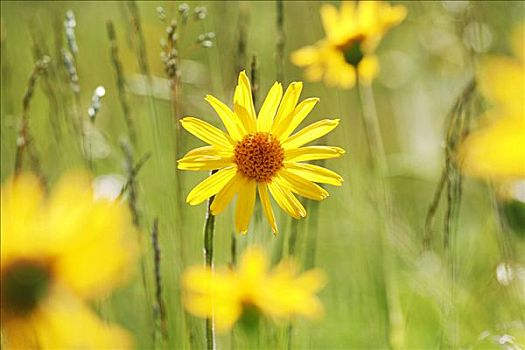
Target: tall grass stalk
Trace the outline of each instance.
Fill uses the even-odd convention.
[[[44,56],[35,63],[34,67],[29,79],[26,91],[23,98],[22,105],[22,112],[19,130],[16,142],[15,160],[14,169],[15,175],[17,175],[21,172],[24,154],[27,151],[31,160],[33,171],[38,175],[46,182],[41,167],[39,158],[32,144],[31,136],[29,130],[29,115],[30,105],[35,89],[37,80],[45,71],[50,61],[49,56]]]
[[[133,224],[139,229],[141,225],[141,219],[138,207],[137,177],[138,173],[146,162],[151,157],[151,153],[147,153],[142,156],[137,163],[134,163],[134,154],[132,149],[128,142],[122,139],[121,143],[121,147],[125,160],[125,165],[127,176],[127,180],[122,190],[121,195],[127,191],[129,195],[128,205],[132,216]]]
[[[386,178],[389,173],[387,161],[378,118],[372,86],[362,81],[358,81],[359,97],[362,109],[362,116],[372,169],[374,192],[374,200],[378,201],[377,210],[381,245],[380,250],[384,282],[385,301],[386,305],[387,341],[389,347],[396,349],[402,348],[404,340],[404,329],[402,313],[400,306],[395,276],[395,261],[388,243],[392,241],[394,226],[392,207],[391,190]]]
[[[158,218],[155,217],[152,228],[151,233],[152,244],[154,255],[154,265],[155,287],[155,297],[156,305],[154,309],[154,316],[156,320],[157,328],[156,334],[160,332],[162,344],[166,344],[168,336],[168,331],[166,319],[166,309],[164,300],[162,295],[163,291],[162,277],[161,272],[161,251],[158,234]]]
[[[59,103],[59,99],[57,95],[57,82],[52,79],[55,77],[54,66],[55,62],[50,62],[46,69],[42,74],[42,88],[48,100],[50,108],[49,115],[49,121],[51,125],[53,135],[57,144],[60,142],[61,135]],[[44,32],[40,30],[39,31],[33,23],[30,28],[30,34],[32,41],[32,50],[35,61],[38,61],[42,57],[49,55],[50,57],[50,53],[44,38]]]
[[[259,89],[258,70],[257,55],[253,53],[250,68],[251,66],[250,82],[251,80],[252,93],[253,103],[256,110],[257,110],[258,96]]]
[[[151,156],[151,154],[145,154],[135,165],[134,160],[133,150],[127,141],[123,140],[121,143],[121,148],[124,155],[127,178],[126,182],[122,189],[119,197],[122,197],[126,193],[128,193],[128,206],[132,217],[132,221],[138,232],[137,238],[139,247],[144,248],[141,232],[141,216],[138,207],[137,176],[142,167]],[[151,301],[149,286],[148,288],[146,268],[144,259],[140,259],[141,267],[141,274],[142,284],[147,302]]]
[[[115,70],[117,91],[120,104],[128,131],[130,141],[132,146],[136,149],[137,136],[128,101],[127,102],[125,87],[125,81],[123,69],[119,56],[119,48],[116,36],[114,25],[112,21],[107,21],[106,25],[108,38],[110,42],[110,53],[111,61]]]
[[[153,128],[149,128],[151,132],[151,137],[154,143],[155,149],[161,149],[160,140],[160,132],[158,111],[153,92],[153,82],[150,72],[146,49],[145,39],[142,27],[140,13],[136,1],[129,1],[127,6],[129,13],[129,21],[131,36],[133,40],[136,56],[140,72],[143,77],[149,99],[150,116],[152,120]],[[158,152],[155,152],[156,156],[156,160],[160,163],[160,156]]]
[[[452,228],[459,214],[459,206],[461,201],[462,183],[461,173],[454,162],[457,146],[464,136],[468,133],[468,129],[470,114],[467,108],[472,98],[476,88],[476,84],[475,80],[471,80],[465,87],[454,103],[447,117],[447,123],[445,157],[445,161],[441,175],[432,200],[426,215],[423,242],[426,249],[430,248],[433,238],[433,225],[439,204],[444,193],[446,192],[446,205],[445,214],[443,220],[443,247],[448,248]]]
[[[162,43],[162,47],[161,58],[164,64],[167,77],[169,81],[171,109],[172,131],[175,138],[174,143],[174,148],[175,162],[182,156],[181,151],[182,147],[180,119],[181,117],[181,106],[182,102],[181,97],[181,90],[182,86],[180,77],[181,77],[178,42],[177,37],[177,21],[173,20],[166,28],[166,36]],[[180,227],[184,227],[184,217],[182,214],[182,210],[184,203],[182,196],[183,191],[181,173],[177,170],[174,177],[175,179],[175,187],[176,209],[175,213],[176,221]],[[186,260],[183,245],[182,235],[179,235],[180,258],[183,264]]]
[[[492,209],[494,213],[496,221],[496,227],[495,229],[500,252],[507,267],[510,271],[509,273],[512,273],[511,266],[513,262],[517,261],[518,258],[514,247],[516,247],[516,243],[511,235],[506,234],[508,229],[507,224],[501,214],[502,209],[501,205],[496,196],[496,190],[493,183],[489,183],[489,190]],[[516,306],[516,310],[525,310],[525,300],[523,297],[523,288],[517,283],[509,284],[510,292],[517,298],[509,298],[509,300],[517,300]],[[525,314],[518,312],[518,319],[523,323],[525,323]],[[525,333],[524,335],[524,341],[525,339]]]
[[[250,8],[248,3],[241,1],[239,1],[238,33],[237,42],[237,46],[235,60],[235,69],[236,77],[238,72],[246,69],[247,53],[247,44],[248,30],[250,19]]]
[[[276,0],[276,28],[277,32],[276,47],[276,67],[277,71],[276,75],[277,77],[277,81],[284,83],[284,75],[285,53],[284,54],[285,46],[285,42],[284,19],[284,0]]]

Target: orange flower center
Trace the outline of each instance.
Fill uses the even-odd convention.
[[[235,147],[234,154],[234,160],[237,165],[239,170],[247,177],[254,179],[258,182],[270,182],[277,172],[282,168],[284,159],[284,151],[279,142],[273,135],[263,132],[258,132],[246,135],[243,139],[239,141]]]

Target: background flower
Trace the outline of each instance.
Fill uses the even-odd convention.
[[[342,1],[339,11],[332,4],[324,4],[321,8],[321,17],[326,37],[314,45],[302,48],[292,53],[291,59],[294,64],[304,68],[307,80],[317,81],[324,80],[328,86],[338,86],[342,88],[352,88],[358,79],[365,83],[370,83],[377,75],[379,71],[379,64],[374,52],[381,39],[388,31],[392,27],[400,23],[406,17],[406,8],[401,5],[390,6],[387,2],[369,1],[358,2]]]
[[[258,247],[250,247],[244,253],[237,268],[232,271],[227,269],[211,271],[209,267],[191,267],[184,273],[182,282],[185,293],[184,305],[191,313],[201,318],[213,317],[218,329],[224,331],[231,329],[238,320],[244,317],[253,316],[246,314],[256,312],[279,320],[288,319],[295,314],[311,318],[319,317],[323,312],[323,307],[315,294],[325,285],[325,276],[319,269],[311,270],[299,275],[293,261],[289,260],[281,262],[277,267],[270,269],[268,260],[263,250]]]
[[[469,175],[480,177],[503,180],[519,178],[525,179],[525,73],[524,47],[525,38],[523,24],[514,31],[512,46],[515,57],[503,56],[490,56],[482,58],[478,74],[480,90],[489,103],[489,109],[483,119],[486,125],[475,131],[464,140],[458,155],[460,164],[464,172]]]
[[[1,270],[0,275],[2,295],[2,341],[7,348],[15,348],[130,347],[131,337],[119,327],[106,325],[83,303],[106,295],[125,280],[133,270],[133,265],[137,252],[129,214],[122,204],[101,200],[94,202],[90,179],[81,173],[65,175],[48,198],[36,177],[26,174],[7,181],[1,192]]]

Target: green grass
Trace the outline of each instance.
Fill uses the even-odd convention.
[[[373,88],[390,173],[385,178],[392,197],[393,220],[385,223],[371,173],[358,90],[345,91],[326,87],[321,83],[305,83],[302,98],[316,96],[322,99],[306,122],[329,117],[341,118],[341,125],[321,142],[348,150],[343,158],[324,163],[346,179],[341,188],[329,188],[330,196],[315,209],[310,201],[305,204],[311,215],[297,224],[296,256],[304,265],[313,263],[327,272],[328,284],[320,295],[326,309],[326,317],[317,322],[296,321],[293,327],[292,348],[353,348],[357,349],[398,348],[508,349],[497,341],[503,334],[513,335],[515,344],[525,347],[524,294],[525,243],[523,234],[502,224],[492,208],[490,186],[479,181],[463,178],[459,216],[452,220],[450,245],[445,249],[442,245],[446,202],[445,194],[435,216],[434,237],[428,250],[423,245],[425,218],[443,167],[446,115],[474,73],[474,63],[485,53],[473,51],[464,30],[473,23],[484,23],[493,37],[487,52],[508,53],[507,35],[525,16],[522,2],[474,2],[462,13],[449,12],[440,2],[407,2],[408,18],[386,36],[378,50],[382,71]],[[152,153],[136,178],[146,285],[145,291],[139,269],[134,280],[95,307],[105,319],[122,324],[134,333],[138,348],[204,348],[204,321],[185,314],[180,301],[180,274],[187,266],[202,263],[205,204],[193,207],[184,204],[185,195],[208,174],[176,171],[176,134],[168,84],[160,56],[160,41],[177,5],[171,2],[138,2],[153,88],[143,79],[136,51],[138,37],[129,23],[129,3],[123,2],[2,2],[1,178],[4,182],[14,171],[17,129],[22,113],[22,101],[36,57],[46,53],[52,58],[47,74],[39,78],[29,111],[29,130],[45,176],[52,183],[69,169],[90,168],[94,176],[116,173],[126,177],[125,158],[119,143],[128,133],[119,98],[105,21],[113,20],[127,87],[126,97],[137,134],[134,156],[136,162],[145,154]],[[230,104],[239,64],[250,70],[251,55],[257,55],[258,98],[259,104],[275,80],[276,7],[274,2],[196,2],[208,8],[208,19],[189,25],[181,37],[182,75],[180,102],[181,116],[197,116],[219,127],[220,120],[202,98],[209,93]],[[102,145],[107,151],[104,157],[86,163],[72,126],[77,106],[59,52],[67,43],[62,29],[66,10],[73,9],[77,23],[80,116],[87,121],[87,111],[94,89],[102,84],[107,90],[95,123]],[[323,37],[319,14],[320,2],[284,2],[285,59],[284,84],[302,79],[302,72],[288,61],[290,52]],[[261,244],[273,256],[288,255],[291,219],[276,211],[281,234],[273,237],[258,205],[247,236],[236,236],[239,253],[249,244]],[[153,253],[150,232],[155,217],[159,220],[163,297],[167,306],[168,344],[164,344],[155,337]],[[257,345],[261,348],[285,348],[287,343],[286,325],[263,322],[257,335],[244,335],[240,329],[235,331],[235,349]],[[215,265],[229,264],[234,212],[231,208],[216,218]],[[508,287],[497,282],[495,267],[506,262],[522,271]],[[248,16],[246,59],[239,61],[237,52],[240,16]],[[216,35],[214,48],[187,51],[198,34],[212,30]],[[201,143],[183,130],[179,135],[180,155]],[[229,348],[232,340],[229,334],[218,336],[218,348]],[[167,23],[159,21],[156,7],[165,6]],[[476,94],[471,103],[480,112],[481,98]],[[24,169],[31,170],[33,166],[26,156]],[[177,178],[181,181],[181,194],[177,191]]]

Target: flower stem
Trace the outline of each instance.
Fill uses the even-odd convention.
[[[396,349],[403,347],[403,328],[401,310],[399,303],[398,293],[394,273],[392,266],[395,263],[388,242],[392,240],[391,236],[394,225],[394,221],[392,209],[391,191],[386,179],[388,175],[388,165],[386,159],[386,155],[381,135],[373,91],[371,85],[359,81],[358,83],[360,100],[362,108],[362,115],[372,166],[372,172],[375,190],[377,196],[376,199],[379,203],[378,207],[378,217],[380,221],[380,227],[381,253],[383,257],[383,268],[385,297],[387,305],[388,344],[390,348]]]
[[[213,270],[213,245],[215,225],[215,218],[211,211],[211,205],[214,199],[214,195],[208,199],[208,202],[205,220],[204,233],[204,258],[206,266]],[[213,316],[206,319],[206,334],[207,350],[214,350],[216,347],[215,335],[215,331],[213,321]],[[217,171],[212,171],[211,176],[212,174]]]
[[[371,85],[365,83],[359,82],[359,93],[362,109],[362,114],[366,137],[372,163],[374,175],[384,176],[388,173],[385,151],[381,135],[373,93]]]

